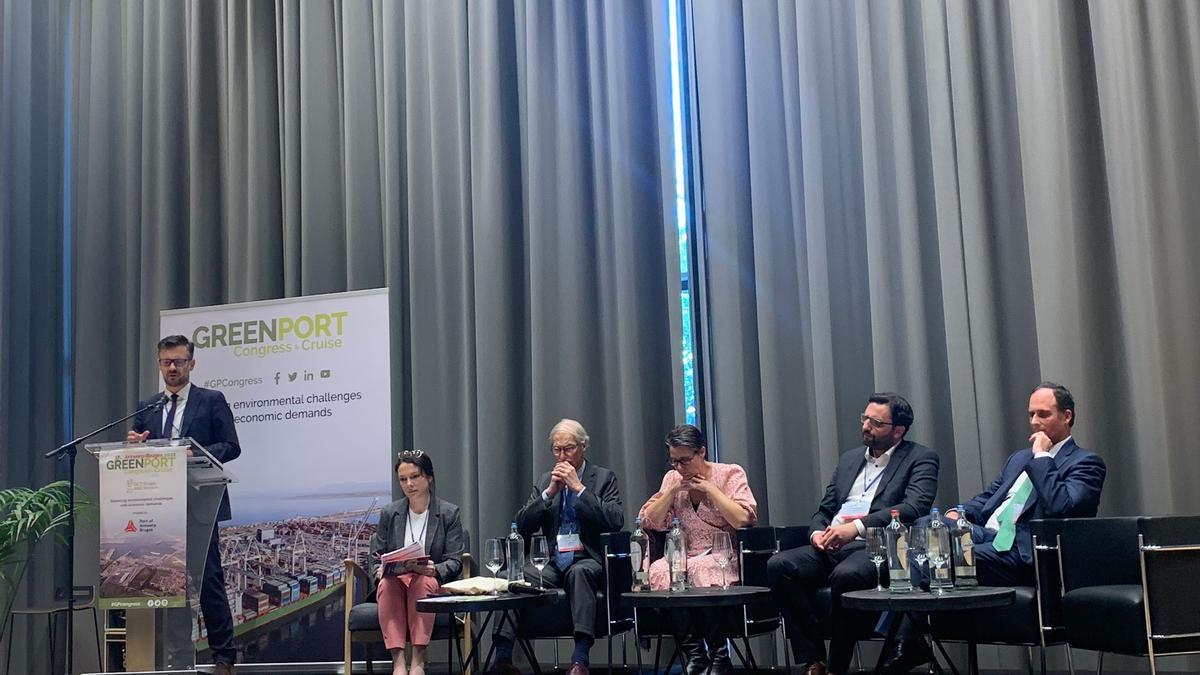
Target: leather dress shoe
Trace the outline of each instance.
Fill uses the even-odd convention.
[[[884,661],[882,671],[886,675],[900,675],[908,673],[915,667],[928,663],[932,658],[932,654],[924,639],[914,638],[897,642],[893,651]]]
[[[728,648],[727,643],[723,641],[719,648],[712,650],[711,657],[712,666],[710,671],[711,675],[730,675],[733,670]]]
[[[566,675],[589,675],[589,670],[587,665],[577,662],[572,664]]]
[[[685,671],[686,675],[704,675],[708,671],[709,663],[708,656],[703,643],[698,640],[690,639],[680,643],[680,649],[686,658]]]
[[[829,675],[826,665],[820,661],[816,661],[805,666],[800,672],[804,675]]]

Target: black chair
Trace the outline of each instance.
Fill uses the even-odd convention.
[[[977,645],[1024,646],[1030,651],[1030,669],[1032,669],[1034,647],[1039,648],[1042,675],[1046,674],[1046,647],[1065,645],[1070,672],[1075,673],[1062,617],[1062,582],[1059,549],[1059,534],[1063,520],[1033,520],[1030,525],[1034,548],[1035,586],[1016,586],[1014,604],[1005,607],[957,612],[939,612],[931,615],[933,634],[938,641],[967,642],[971,669],[977,670]]]
[[[1148,657],[1152,675],[1157,673],[1157,657],[1200,653],[1200,614],[1195,605],[1196,578],[1200,578],[1200,516],[1167,516],[1163,517],[1101,518],[1064,522],[1060,537],[1063,568],[1063,615],[1067,637],[1072,646],[1099,652],[1097,673],[1102,672],[1104,652]]]
[[[56,617],[61,614],[65,615],[70,613],[70,608],[64,603],[45,606],[17,607],[11,611],[12,616],[45,617],[48,637],[47,648],[47,663],[53,663],[53,649],[56,644]],[[77,586],[74,590],[76,594],[74,611],[91,611],[96,633],[97,663],[103,666],[103,657],[101,653],[101,627],[97,607],[96,590],[94,586]],[[13,644],[12,632],[7,639],[6,664],[5,672],[11,672],[11,656]],[[69,615],[67,621],[74,620]]]
[[[748,586],[768,586],[767,563],[770,557],[782,550],[778,528],[764,526],[738,529],[736,533],[738,543],[741,584]],[[749,645],[749,638],[770,634],[782,628],[783,621],[778,605],[772,601],[743,605],[741,616],[731,613],[722,627],[722,633],[732,638],[741,639],[746,651],[737,653],[745,665],[755,672],[758,668]],[[790,670],[790,658],[784,651]]]
[[[366,644],[366,667],[368,675],[373,675],[373,661],[370,655],[370,644],[383,642],[377,604],[369,575],[356,561],[348,559],[344,561],[345,578],[344,657],[344,673],[352,673],[352,646],[357,643]],[[465,671],[464,655],[462,642],[465,636],[468,641],[467,649],[470,650],[470,616],[440,613],[436,616],[431,640],[446,640],[448,659],[452,661],[453,649],[457,652],[460,667]],[[469,578],[472,558],[469,552],[463,552],[461,578]],[[464,540],[469,542],[469,534],[464,530]]]
[[[595,623],[595,638],[607,637],[608,669],[611,674],[613,662],[613,650],[612,637],[622,635],[622,655],[624,664],[625,647],[624,634],[635,626],[632,611],[621,604],[621,595],[631,590],[633,574],[630,559],[630,531],[601,534],[604,558],[605,586],[597,595],[598,602]],[[551,606],[520,611],[519,636],[530,640],[547,639],[557,640],[573,638],[573,622],[564,589],[554,589],[562,598]]]

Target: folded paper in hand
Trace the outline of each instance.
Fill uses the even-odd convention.
[[[384,566],[384,574],[392,575],[401,574],[405,571],[403,563],[411,561],[422,562],[431,559],[426,553],[421,542],[417,541],[403,547],[384,554],[380,556],[380,561]]]

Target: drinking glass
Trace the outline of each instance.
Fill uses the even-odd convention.
[[[542,571],[549,561],[549,554],[547,538],[543,535],[534,535],[531,541],[530,559],[533,565],[538,569],[539,575],[539,590],[544,590]]]
[[[721,571],[721,576],[722,580],[721,589],[728,589],[727,579],[725,571],[732,559],[733,555],[733,549],[730,537],[727,532],[722,531],[714,534],[712,545],[712,553],[716,562]]]
[[[930,574],[931,590],[938,595],[944,594],[949,577],[944,581],[939,580],[939,571],[947,568],[950,563],[951,550],[950,543],[949,528],[945,527],[929,528],[927,545],[929,562],[932,569]]]
[[[485,544],[484,555],[484,563],[487,568],[493,572],[493,577],[498,579],[498,572],[504,564],[505,557],[504,550],[504,541],[497,538],[487,539]],[[496,595],[501,594],[498,586],[492,593]]]
[[[876,577],[877,585],[875,590],[880,591],[884,591],[881,581],[881,565],[886,558],[887,549],[884,528],[878,527],[868,527],[866,530],[866,543],[869,558],[876,568]]]
[[[927,563],[928,559],[928,528],[913,525],[910,529],[909,544],[909,556],[913,563],[912,570],[914,591],[916,590],[918,569],[922,578],[928,580],[929,576]]]

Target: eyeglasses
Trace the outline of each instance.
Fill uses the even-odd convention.
[[[419,449],[408,449],[410,450],[405,450],[398,453],[398,458],[403,459],[417,459],[423,456],[424,454],[423,450]]]
[[[676,458],[670,457],[668,458],[669,466],[678,468],[689,465],[693,460],[697,458],[698,454],[697,452],[685,458]]]
[[[878,429],[887,426],[895,426],[895,423],[889,422],[884,422],[871,417],[864,414],[865,415],[860,415],[860,423],[868,423],[873,428]]]
[[[172,364],[181,369],[188,365],[191,359],[185,358],[176,358],[174,359],[158,359],[158,362],[161,367],[166,368],[170,367]]]
[[[556,446],[551,446],[552,453],[556,455],[563,454],[568,454],[577,450],[581,446],[578,444],[568,444],[570,445]]]

